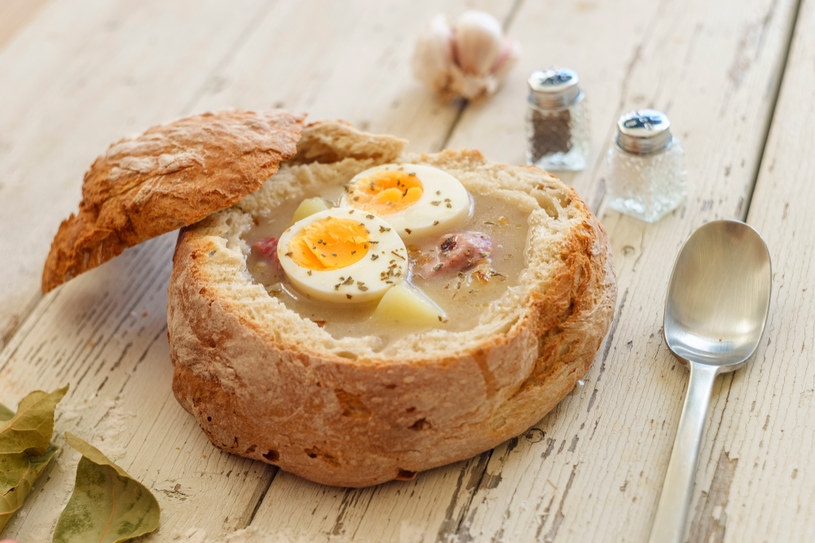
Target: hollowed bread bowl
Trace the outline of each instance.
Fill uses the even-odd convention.
[[[405,153],[402,139],[366,134],[342,122],[321,122],[305,127],[295,155],[258,189],[236,204],[180,231],[168,291],[167,317],[175,396],[216,446],[228,452],[270,463],[318,483],[357,487],[413,477],[417,472],[476,455],[524,431],[550,411],[584,377],[611,323],[616,290],[606,233],[576,192],[539,168],[492,163],[476,151],[447,151],[431,154]],[[276,212],[281,203],[320,193],[323,187],[343,183],[368,167],[391,162],[418,163],[435,166],[457,177],[471,193],[507,201],[523,209],[528,219],[524,267],[518,282],[488,306],[472,329],[458,332],[436,329],[410,334],[382,348],[374,337],[333,337],[318,324],[287,308],[251,276],[245,263],[251,249],[244,236],[255,223]]]

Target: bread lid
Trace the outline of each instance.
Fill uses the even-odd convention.
[[[197,222],[215,212],[230,207],[257,189],[278,170],[279,163],[294,156],[305,117],[280,110],[260,112],[232,110],[191,116],[151,128],[137,137],[123,139],[111,145],[105,154],[96,159],[84,176],[83,195],[78,212],[62,222],[54,239],[43,270],[42,289],[44,293],[122,253],[124,249],[165,233]]]

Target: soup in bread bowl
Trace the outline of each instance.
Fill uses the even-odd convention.
[[[235,205],[181,230],[168,291],[168,327],[176,398],[196,419],[214,444],[226,451],[268,462],[315,482],[346,486],[363,486],[412,477],[417,472],[475,455],[521,433],[551,410],[585,375],[612,320],[616,286],[605,232],[577,193],[538,168],[492,163],[476,151],[447,151],[431,154],[405,153],[402,139],[360,132],[343,122],[321,122],[305,127],[296,154],[258,189]]]

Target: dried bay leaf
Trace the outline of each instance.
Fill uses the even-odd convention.
[[[53,431],[55,407],[68,390],[68,385],[50,393],[35,391],[29,394],[20,401],[17,412],[7,419],[0,422],[0,454],[23,453],[38,456],[43,455],[49,446]]]
[[[0,403],[0,533],[14,514],[21,508],[35,481],[60,449],[49,444],[53,433],[55,407],[68,390],[67,386],[49,393],[34,391],[21,400],[16,413]]]
[[[33,456],[22,453],[0,454],[0,534],[13,515],[21,508],[25,499],[30,492],[35,481],[60,449],[52,445],[42,456]]]
[[[70,499],[58,521],[53,538],[53,543],[83,543],[90,541],[101,543],[115,543],[125,541],[152,532],[158,528],[160,514],[158,502],[148,489],[107,458],[96,448],[70,433],[66,433],[66,439],[71,446],[83,455],[78,465],[75,487]]]

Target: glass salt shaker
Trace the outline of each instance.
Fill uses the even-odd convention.
[[[551,68],[533,72],[528,79],[528,104],[526,120],[527,146],[527,162],[547,170],[558,171],[585,169],[590,137],[586,99],[576,72],[566,68]]]
[[[643,109],[624,114],[618,120],[615,142],[608,151],[606,158],[606,177],[609,208],[647,222],[655,222],[680,205],[686,197],[686,175],[683,150],[678,139],[671,135],[669,118],[662,112],[650,109]]]

